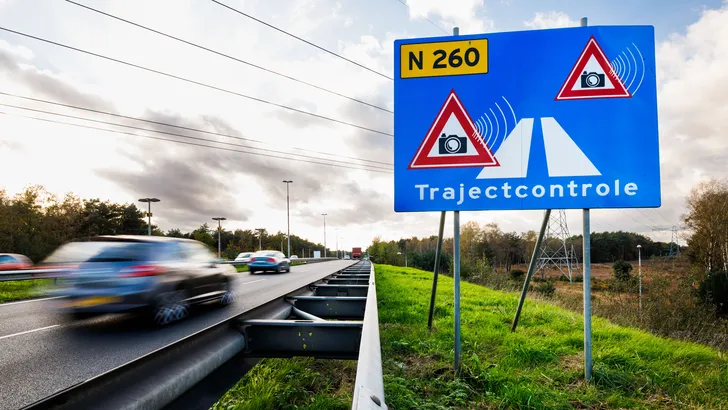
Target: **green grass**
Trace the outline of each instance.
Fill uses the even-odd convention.
[[[426,330],[432,273],[406,268],[377,265],[377,290],[386,402],[390,409],[428,409],[499,408],[537,409],[606,408],[647,408],[728,409],[728,359],[725,354],[706,346],[658,337],[642,331],[614,325],[601,318],[593,318],[593,381],[585,384],[583,364],[583,317],[577,314],[541,301],[527,299],[517,332],[511,333],[510,326],[519,296],[463,282],[461,286],[462,364],[458,378],[453,371],[453,282],[451,278],[440,276],[433,334]],[[343,389],[340,380],[355,377],[355,366],[349,363],[292,359],[269,361],[260,364],[220,401],[218,409],[288,408],[334,409],[349,407],[353,385]],[[291,395],[302,388],[298,380],[311,372],[318,374],[325,388],[322,392],[315,383],[306,384],[307,397]],[[340,401],[331,404],[325,400],[333,398]]]
[[[46,286],[52,286],[53,279],[39,279],[37,280],[14,281],[0,282],[0,303],[8,302],[17,300],[28,299],[34,297],[42,296]]]
[[[351,396],[356,368],[356,361],[337,361],[317,360],[305,358],[295,359],[264,359],[246,374],[241,381],[224,395],[211,409],[218,410],[247,409],[254,410],[300,409],[318,410],[329,409],[349,410],[351,404]]]

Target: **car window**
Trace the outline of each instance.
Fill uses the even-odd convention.
[[[212,261],[215,259],[212,253],[204,245],[197,243],[193,242],[185,243],[186,252],[185,259],[192,262],[201,263],[207,263]]]
[[[4,264],[13,263],[15,262],[15,259],[8,255],[0,255],[0,264]]]
[[[163,249],[162,244],[138,242],[109,242],[96,254],[87,259],[88,262],[125,262],[148,261],[155,261],[161,259],[163,255]]]

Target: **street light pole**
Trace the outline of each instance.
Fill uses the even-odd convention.
[[[154,202],[160,202],[160,199],[156,198],[142,198],[137,201],[141,202],[148,203],[148,210],[147,214],[148,220],[148,236],[151,236],[151,215],[152,217],[151,208],[151,203]]]
[[[283,180],[282,182],[286,184],[287,209],[287,237],[288,235],[287,242],[287,253],[289,259],[290,257],[290,251],[291,253],[290,244],[290,226],[289,205],[289,184],[294,182],[291,180]]]
[[[263,228],[256,228],[256,231],[258,231],[259,241],[259,251],[262,250],[262,235],[265,229]]]
[[[323,215],[324,219],[324,258],[326,258],[326,218],[325,218],[327,214],[325,213],[320,214]]]
[[[338,228],[335,228],[336,244],[336,254],[337,260],[340,256],[339,255],[339,251],[338,238],[339,240],[338,232]]]
[[[639,308],[641,311],[642,307],[642,283],[641,262],[641,245],[637,245],[638,253],[638,264],[639,286]]]
[[[221,257],[221,221],[226,220],[226,218],[224,217],[214,217],[211,219],[218,221],[218,259],[222,258]]]

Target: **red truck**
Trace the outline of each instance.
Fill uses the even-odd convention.
[[[362,255],[362,251],[360,247],[354,247],[352,250],[352,259],[361,259]]]

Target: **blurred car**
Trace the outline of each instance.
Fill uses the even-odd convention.
[[[273,250],[264,250],[255,253],[251,258],[249,264],[248,262],[249,271],[252,275],[258,272],[270,271],[274,271],[277,273],[286,272],[290,272],[290,260],[281,252]]]
[[[29,258],[25,256],[20,254],[6,253],[0,253],[0,271],[18,270],[25,269],[29,269],[33,267],[33,262]]]
[[[299,257],[296,255],[292,255],[291,254],[290,259],[296,259]]]
[[[250,262],[250,259],[253,254],[253,252],[244,252],[239,254],[238,254],[236,258],[233,260],[236,262],[241,262],[246,263]]]
[[[97,314],[136,311],[143,313],[154,324],[161,326],[188,317],[190,305],[214,301],[223,306],[232,303],[235,298],[232,283],[236,270],[232,265],[216,263],[216,256],[203,244],[195,240],[152,236],[120,235],[116,236],[99,236],[90,238],[89,242],[76,242],[67,245],[75,248],[68,254],[84,255],[80,248],[89,247],[94,251],[74,268],[68,276],[69,285],[58,292],[62,295],[61,310],[78,319],[86,318]]]

